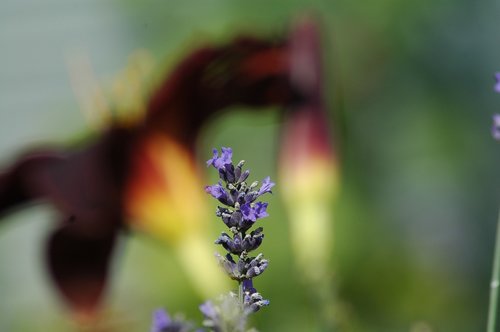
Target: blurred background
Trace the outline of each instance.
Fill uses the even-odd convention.
[[[232,0],[182,1],[124,1],[2,0],[0,4],[0,165],[6,166],[24,149],[40,145],[71,146],[97,131],[85,115],[71,79],[76,63],[91,63],[92,74],[109,90],[136,50],[145,50],[154,77],[169,71],[181,57],[204,42],[219,42],[243,33],[264,36],[286,35],[290,22],[304,10],[319,14],[323,32],[329,108],[342,172],[340,196],[331,206],[334,223],[329,271],[335,297],[335,317],[339,331],[479,331],[485,328],[495,229],[500,193],[500,147],[490,138],[490,116],[500,109],[500,95],[493,92],[493,73],[500,69],[500,2],[383,0],[372,2],[346,0],[328,1],[236,1]],[[55,212],[46,206],[34,206],[7,217],[0,225],[0,331],[71,331],[74,327],[47,276],[43,263],[43,246]],[[201,322],[197,307],[204,299],[192,288],[168,246],[143,234],[133,233],[122,238],[106,302],[107,319],[103,331],[148,331],[152,310],[161,306]],[[270,268],[257,282],[258,289],[272,304],[254,316],[255,326],[262,331],[322,331],[311,284],[304,283],[295,264],[288,235],[287,213],[282,203],[279,182],[270,200],[270,217],[263,221],[267,236],[261,249],[270,260]],[[245,159],[256,180],[269,175],[276,180],[281,118],[272,109],[254,114],[244,109],[230,109],[207,126],[199,143],[199,164],[203,166],[212,147],[233,146],[236,160]],[[219,220],[210,214],[214,222],[211,239],[224,229]],[[215,175],[206,172],[207,184],[215,182]]]

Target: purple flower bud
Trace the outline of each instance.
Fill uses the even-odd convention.
[[[238,180],[238,182],[242,182],[246,180],[248,177],[250,173],[250,171],[249,170],[245,170],[240,176]]]
[[[253,286],[253,281],[250,279],[244,279],[242,282],[243,291],[246,293],[250,293],[248,294],[250,295],[256,292],[256,290]]]
[[[239,225],[242,219],[242,215],[241,211],[237,211],[239,210],[233,212],[229,221],[230,222],[226,224],[230,227],[234,227]]]
[[[259,310],[261,307],[269,305],[269,300],[264,299],[261,294],[257,292],[257,290],[253,287],[253,283],[251,279],[242,279],[242,283],[244,295],[244,301],[245,311],[248,313],[253,313]]]
[[[256,249],[261,245],[264,235],[262,232],[264,228],[260,227],[259,227],[248,235],[247,234],[243,240],[242,247],[246,252],[249,252]]]
[[[246,265],[247,269],[246,277],[248,278],[252,278],[255,276],[259,275],[264,272],[268,265],[268,260],[264,259],[262,254],[259,254],[258,256],[254,258]]]
[[[206,302],[200,305],[199,308],[202,313],[205,317],[206,318],[213,320],[218,320],[218,316],[219,316],[216,309],[211,301],[206,301]]]
[[[248,278],[252,278],[260,274],[260,271],[258,267],[254,267],[250,268],[247,272],[246,277]]]
[[[233,165],[231,164],[226,164],[224,167],[226,182],[233,183],[234,183],[236,179],[235,176],[235,170]]]
[[[237,264],[237,269],[239,277],[240,276],[245,274],[246,268],[246,264],[244,260],[245,259],[240,259]]]
[[[219,173],[219,177],[222,181],[227,182],[228,182],[227,175],[225,169],[225,167],[222,167],[218,169]]]
[[[230,197],[232,202],[231,206],[232,206],[235,204],[233,203],[238,201],[238,196],[241,194],[236,190],[234,189],[230,191]]]
[[[167,312],[163,309],[157,309],[153,314],[153,320],[151,330],[151,332],[161,332],[165,329],[169,327],[172,322],[171,318],[170,317]]]
[[[500,114],[494,114],[493,117],[493,122],[491,130],[492,135],[495,140],[500,140]]]
[[[215,242],[215,244],[224,244],[230,241],[231,241],[231,239],[229,235],[225,233],[222,233],[219,237]]]
[[[247,268],[246,264],[242,266],[241,262],[244,260],[239,260],[237,264],[229,253],[224,256],[219,255],[221,254],[216,253],[215,255],[217,259],[220,266],[224,268],[225,271],[230,278],[235,280],[239,280],[242,278],[242,274],[247,272]]]
[[[232,206],[234,203],[234,201],[223,187],[221,182],[219,181],[216,185],[208,186],[205,187],[205,191],[217,199],[222,203],[226,205]]]
[[[269,300],[261,298],[263,297],[261,296],[259,297],[262,299],[253,299],[250,297],[249,301],[248,299],[248,304],[246,304],[246,308],[247,307],[249,312],[254,313],[258,311],[264,306],[268,306],[270,302]]]
[[[240,255],[243,251],[243,246],[242,248],[243,241],[240,233],[235,234],[233,239],[227,234],[226,233],[222,233],[220,237],[215,241],[215,244],[220,244],[229,252],[235,255]]]
[[[244,164],[244,162],[242,159],[237,165],[234,171],[235,177],[235,179],[239,182],[240,182],[239,180],[242,172],[242,168]]]

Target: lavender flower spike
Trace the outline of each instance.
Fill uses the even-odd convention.
[[[500,114],[494,114],[492,118],[493,118],[493,122],[491,130],[492,135],[495,140],[500,140]]]
[[[223,310],[209,302],[199,307],[205,317],[204,325],[215,331],[224,331],[243,332],[248,330],[244,328],[247,315],[258,311],[261,307],[269,305],[269,301],[263,298],[253,286],[253,279],[261,275],[266,269],[268,265],[268,260],[263,258],[262,253],[254,257],[249,254],[259,248],[264,238],[263,227],[250,230],[257,220],[268,216],[267,210],[268,202],[254,202],[258,197],[266,193],[270,193],[275,185],[268,176],[263,180],[260,189],[254,190],[258,185],[257,180],[248,186],[246,181],[250,171],[241,169],[245,161],[240,161],[235,167],[232,163],[232,148],[221,148],[222,153],[220,157],[217,150],[213,149],[213,157],[207,161],[207,165],[213,165],[219,172],[220,181],[214,185],[205,187],[205,191],[210,194],[228,207],[217,207],[216,216],[221,218],[224,224],[230,228],[230,232],[223,232],[215,242],[223,247],[228,253],[224,256],[216,254],[217,260],[231,279],[238,281],[239,285],[238,295],[232,295],[221,305],[228,306]],[[227,314],[230,306],[237,311],[237,315]],[[227,325],[222,316],[233,323]],[[230,330],[220,326],[231,326]],[[231,298],[237,296],[236,302]]]
[[[499,93],[500,93],[500,72],[496,72],[498,73],[495,73],[495,78],[496,84],[495,82],[494,90]]]

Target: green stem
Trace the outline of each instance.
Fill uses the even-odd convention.
[[[490,296],[488,318],[487,328],[487,332],[495,332],[496,324],[497,309],[498,299],[498,290],[500,282],[499,280],[500,272],[500,212],[499,214],[497,224],[497,230],[495,244],[495,248],[493,266],[492,278],[490,286]]]
[[[238,297],[239,301],[241,304],[242,305],[244,304],[243,287],[243,282],[241,281],[239,281],[238,292]]]

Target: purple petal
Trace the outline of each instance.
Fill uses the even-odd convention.
[[[271,182],[270,178],[268,175],[263,181],[258,193],[259,196],[264,194],[268,192],[271,192],[271,188],[276,185],[274,184],[276,183]]]
[[[153,314],[153,321],[151,329],[151,332],[160,332],[164,329],[168,327],[172,322],[170,317],[167,312],[163,309],[157,309]]]
[[[500,93],[500,72],[496,72],[498,73],[495,73],[495,78],[496,84],[495,82],[494,90],[499,93]]]
[[[211,166],[209,165],[214,165],[215,168],[214,162],[215,164],[215,162],[218,158],[218,150],[214,148],[213,149],[213,157],[205,162],[207,163],[207,167]]]
[[[216,169],[220,170],[221,169],[227,164],[231,164],[232,162],[232,148],[226,147],[222,147],[221,150],[221,155],[219,158],[218,154],[218,150],[217,149],[213,149],[213,157],[207,161],[207,167],[211,165],[213,165]]]
[[[252,221],[256,221],[257,218],[253,209],[250,205],[250,203],[246,203],[242,205],[241,206],[240,208],[244,219]]]
[[[213,319],[217,319],[217,313],[213,304],[211,301],[206,301],[206,302],[200,305],[199,308],[203,315],[207,318]]]
[[[228,147],[222,147],[221,150],[222,150],[221,157],[221,161],[223,164],[223,165],[232,163],[232,148]]]
[[[227,196],[227,192],[225,190],[222,186],[222,184],[220,181],[216,184],[211,186],[206,186],[204,190],[215,198],[218,199],[222,197],[226,197]]]
[[[494,114],[493,117],[493,122],[491,130],[492,135],[495,140],[500,140],[500,114]]]
[[[260,202],[258,202],[252,207],[250,203],[246,203],[242,205],[241,206],[241,211],[244,219],[249,220],[254,222],[258,219],[263,218],[268,216],[268,214],[266,210],[268,205],[268,203]]]
[[[266,210],[268,205],[268,203],[262,202],[257,202],[254,207],[255,214],[257,218],[263,218],[268,216],[268,214]]]

